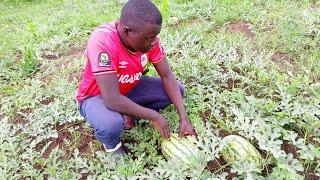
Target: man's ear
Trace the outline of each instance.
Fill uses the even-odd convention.
[[[128,36],[129,36],[129,34],[131,30],[128,26],[123,26],[122,30],[125,35]]]

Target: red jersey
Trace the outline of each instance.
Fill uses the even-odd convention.
[[[95,96],[101,94],[97,83],[95,79],[95,75],[111,73],[117,73],[118,78],[120,93],[124,95],[128,93],[132,88],[138,84],[141,79],[144,68],[148,62],[153,63],[158,63],[164,58],[165,54],[163,48],[161,47],[159,38],[157,37],[156,44],[147,54],[140,53],[132,54],[127,51],[122,44],[116,28],[118,22],[113,22],[99,26],[94,30],[88,42],[86,52],[86,57],[87,61],[80,85],[78,89],[76,98],[79,102],[89,96]]]

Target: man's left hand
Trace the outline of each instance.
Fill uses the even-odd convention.
[[[190,135],[196,135],[196,133],[194,129],[193,128],[192,124],[186,119],[181,119],[179,125],[179,136],[180,138]]]

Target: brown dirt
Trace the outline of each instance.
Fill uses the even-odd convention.
[[[292,57],[290,57],[287,53],[276,51],[271,57],[271,61],[272,61],[279,67],[280,71],[287,72],[287,71],[291,71],[293,74],[297,72],[298,68],[294,61]]]
[[[190,75],[187,79],[188,84],[198,81],[197,80],[195,77],[191,76]]]
[[[216,26],[215,25],[212,29],[213,32],[218,33],[220,32],[220,27]]]
[[[243,57],[243,53],[241,49],[238,47],[236,49],[237,54],[239,57],[239,59],[237,60],[242,61]]]
[[[83,123],[76,124],[64,123],[66,124],[59,125],[55,128],[58,132],[58,138],[51,138],[37,144],[35,148],[36,151],[40,152],[45,145],[49,143],[50,143],[46,150],[44,151],[43,156],[44,158],[48,158],[50,155],[53,149],[57,147],[65,152],[66,156],[60,158],[63,158],[68,159],[72,157],[72,154],[74,149],[68,145],[70,144],[65,141],[71,142],[71,143],[76,140],[72,136],[72,134],[67,130],[72,127],[78,126],[77,130],[81,133],[79,144],[78,148],[79,150],[79,154],[82,156],[86,156],[91,154],[90,149],[90,143],[96,140],[94,135],[89,131],[83,127]],[[97,150],[101,150],[103,149],[99,149]]]
[[[63,69],[64,67],[68,67],[71,63],[72,62],[68,60],[65,60],[61,61],[62,62],[56,64],[55,67],[57,71]]]
[[[201,22],[200,20],[196,18],[186,19],[179,19],[176,17],[170,17],[169,20],[171,21],[167,26],[170,28],[176,28],[176,27],[181,25],[185,23],[186,23],[191,26],[197,24]]]
[[[228,89],[229,91],[233,89],[234,88],[238,88],[241,82],[239,79],[235,79],[229,78],[227,81],[227,85],[226,87],[222,87]],[[221,65],[220,66],[220,72],[224,74],[228,73],[229,71],[227,67],[226,68],[223,64]],[[240,75],[244,75],[241,69],[237,67],[234,67],[232,70]],[[240,59],[242,59],[242,55],[241,54]]]
[[[91,174],[88,173],[82,173],[81,176],[80,180],[87,180],[89,175]]]
[[[232,70],[238,74],[244,76],[244,75],[243,71],[239,68],[238,67],[234,67]]]
[[[288,155],[289,153],[293,154],[294,158],[298,158],[298,154],[297,151],[298,149],[293,145],[288,143],[290,142],[286,140],[284,140],[282,146],[281,144],[281,149],[284,150]]]
[[[226,117],[226,113],[224,109],[224,108],[221,107],[219,110],[220,111],[219,114],[220,116],[225,117]]]
[[[24,130],[20,129],[18,130],[14,133],[14,136],[17,136]]]
[[[84,44],[82,47],[76,49],[72,49],[69,51],[60,53],[59,56],[54,55],[50,55],[44,56],[43,57],[49,60],[55,60],[59,59],[63,57],[79,57],[83,55],[84,55],[84,54],[86,47]]]
[[[315,163],[311,165],[311,167],[310,165],[308,169],[306,169],[304,173],[302,172],[301,173],[302,176],[304,174],[305,176],[304,178],[307,180],[319,180],[320,178],[320,177],[316,175],[316,170],[315,170],[317,165],[319,165]]]
[[[251,28],[251,24],[245,22],[241,22],[242,21],[238,22],[233,22],[226,25],[226,30],[229,32],[235,33],[239,33],[243,35],[247,38],[249,39],[253,39],[255,38],[255,34],[253,32]]]
[[[231,173],[230,171],[226,178],[227,180],[231,180],[238,175],[235,173]]]
[[[31,113],[34,110],[30,108],[25,108],[27,109],[21,109],[20,111],[22,114],[19,113],[16,113],[11,122],[14,124],[24,124],[28,123],[28,121],[24,115],[23,114],[27,114]],[[18,135],[21,132],[17,132]]]
[[[16,59],[15,57],[14,63],[18,63],[22,58],[23,54],[22,51],[18,51],[16,54]]]
[[[316,136],[317,135],[311,134],[309,134],[307,139],[309,140],[307,141],[317,146],[320,146],[320,143],[315,140]]]
[[[57,57],[57,55],[42,55],[43,58],[50,60],[57,60],[66,57],[72,58],[73,57],[80,57],[84,55],[85,53],[86,45],[83,45],[82,47],[74,49],[72,49],[66,52],[59,53]],[[18,62],[17,63],[21,60],[23,55],[21,51],[20,51],[16,53],[16,57],[14,62]],[[44,83],[50,82],[51,78],[52,77],[45,77],[41,78],[41,81],[46,82]],[[61,64],[63,65],[56,65],[61,68],[61,66],[69,64],[67,60],[66,63]]]
[[[264,177],[266,177],[270,174],[271,174],[274,167],[276,167],[276,165],[272,164],[267,164],[269,165],[265,166],[261,173]]]
[[[87,45],[83,45],[82,47],[77,49],[73,49],[65,53],[62,53],[62,56],[72,57],[76,57],[83,56],[85,54],[86,46]]]
[[[89,131],[82,126],[80,126],[77,130],[81,132],[81,135],[79,144],[78,149],[79,149],[79,153],[82,157],[83,156],[89,155],[90,151],[90,142],[96,141],[96,139],[93,133],[94,132]],[[98,150],[103,151],[103,147],[102,147]]]
[[[201,112],[199,114],[201,118],[202,118],[202,120],[206,121],[209,116],[210,118],[210,116],[212,112],[210,109],[205,110],[207,111]]]
[[[192,19],[188,21],[188,25],[193,26],[198,24],[202,22],[200,19],[194,18],[196,19]]]
[[[75,72],[69,75],[68,78],[68,82],[70,83],[74,81],[74,80],[79,81],[80,81],[82,76],[82,72],[78,71],[80,72]]]
[[[213,160],[208,162],[207,166],[211,173],[212,172],[213,174],[219,171],[227,172],[228,174],[226,178],[228,180],[230,180],[237,176],[237,174],[235,173],[231,173],[230,171],[230,167],[225,165],[227,164],[221,156],[220,158],[216,159]],[[222,167],[225,166],[227,167]]]
[[[62,53],[58,56],[60,57],[54,56],[45,56],[43,57],[49,60],[53,60],[56,61],[61,59],[64,58],[68,59],[69,58],[75,58],[80,57],[86,54],[85,53],[86,46],[82,46],[82,47],[77,49],[73,49],[67,52]],[[56,70],[58,71],[62,69],[64,67],[70,66],[71,62],[72,61],[66,60],[64,60],[60,62],[62,63],[57,63],[55,66]],[[52,75],[46,75],[48,76],[41,77],[40,81],[41,80],[44,83],[49,83],[52,79]],[[77,78],[82,75],[78,75],[80,73],[73,73],[75,74],[71,74],[68,78],[68,81],[71,82],[75,76]]]
[[[182,20],[177,18],[178,17],[170,17],[169,20],[170,21],[167,25],[168,28],[173,28],[179,26],[183,21]]]
[[[32,112],[34,110],[30,108],[25,108],[27,109],[22,109],[19,111],[25,114],[28,114]]]
[[[276,52],[272,55],[271,60],[274,62],[280,62],[278,61],[283,62],[287,62],[291,64],[293,63],[293,60],[288,54],[281,52],[278,51]]]
[[[16,124],[27,124],[28,122],[28,120],[23,115],[19,114],[15,114],[15,115],[12,120],[11,123]]]
[[[237,79],[233,80],[235,79],[229,78],[227,81],[227,88],[228,90],[232,90],[234,88],[238,88],[241,81]]]
[[[53,102],[55,99],[54,97],[49,97],[51,98],[45,99],[40,101],[41,104],[46,105],[47,105]]]
[[[305,180],[319,180],[320,178],[320,177],[312,173],[309,173],[305,176]]]
[[[274,26],[273,22],[269,21],[265,21],[262,25],[263,29],[262,27],[262,31],[266,33],[271,32],[273,31],[274,27]]]
[[[47,75],[40,78],[40,81],[44,83],[45,84],[47,84],[51,82],[53,74],[49,74],[51,75]],[[70,61],[62,61],[64,62],[55,65],[56,69],[56,71],[58,71],[62,69],[62,68],[70,65]],[[73,73],[68,76],[68,82],[74,81],[73,80],[74,76],[76,78],[78,78],[79,74],[78,76],[79,73],[81,77],[81,75],[80,72],[75,72],[77,73]]]
[[[229,72],[227,67],[226,67],[223,65],[221,65],[220,68],[221,68],[220,72],[224,74],[228,73]]]
[[[49,142],[49,140],[45,140],[39,143],[35,146],[35,150],[38,152],[40,152],[45,145]]]
[[[42,164],[36,163],[33,167],[38,170],[40,170],[45,168]]]
[[[229,135],[229,132],[225,131],[227,130],[220,129],[218,135],[219,137],[223,138]]]
[[[41,77],[40,80],[42,82],[46,84],[50,82],[52,80],[52,76],[43,76],[45,77]]]
[[[208,162],[207,165],[207,166],[210,171],[210,172],[215,173],[222,168],[221,170],[223,170],[222,166],[226,165],[227,164],[222,157],[219,157],[217,160],[217,158],[213,160]]]
[[[44,158],[48,158],[50,155],[53,149],[57,147],[57,145],[60,149],[61,148],[65,140],[71,141],[72,140],[72,136],[70,132],[66,129],[62,130],[62,131],[58,133],[58,138],[50,138],[50,144],[44,152],[43,155]],[[64,149],[66,150],[66,154],[70,156],[70,149]]]

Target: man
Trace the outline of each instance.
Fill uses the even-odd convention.
[[[80,113],[94,129],[97,139],[102,142],[107,152],[112,152],[118,154],[125,153],[121,146],[120,136],[124,128],[132,128],[134,118],[150,120],[154,128],[158,130],[164,138],[169,138],[170,134],[168,124],[166,120],[157,110],[163,109],[172,103],[176,108],[180,118],[179,131],[179,137],[196,134],[187,117],[182,98],[184,91],[183,85],[175,79],[175,75],[171,72],[158,36],[161,30],[162,22],[162,17],[156,6],[150,0],[129,0],[122,9],[120,21],[117,21],[102,25],[95,29],[88,42],[86,54],[87,60],[86,67],[77,94],[77,100],[79,104]],[[161,78],[143,76],[142,74],[148,63],[152,63]]]

